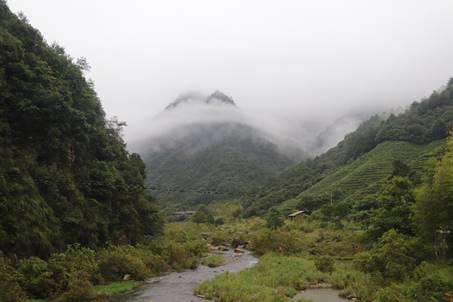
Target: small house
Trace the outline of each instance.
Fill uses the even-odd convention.
[[[308,214],[308,212],[304,210],[301,210],[297,211],[288,215],[288,218],[291,220],[301,219],[302,218]]]

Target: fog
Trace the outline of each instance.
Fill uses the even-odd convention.
[[[194,89],[209,93],[218,89],[233,97],[240,109],[239,119],[245,117],[274,134],[304,142],[346,116],[334,140],[356,126],[365,113],[388,110],[404,106],[429,94],[442,85],[453,75],[453,1],[385,0],[374,1],[352,0],[273,1],[257,0],[242,1],[184,0],[151,1],[81,0],[77,1],[61,0],[8,0],[9,5],[14,12],[22,11],[49,42],[57,41],[74,57],[86,57],[92,68],[87,77],[92,78],[108,116],[117,116],[130,126],[124,132],[128,142],[144,136],[166,131],[165,127],[148,124],[182,92]],[[184,117],[188,120],[198,117],[187,113]]]

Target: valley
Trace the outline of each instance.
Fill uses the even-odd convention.
[[[108,118],[89,73],[89,65],[84,58],[75,59],[60,45],[48,42],[22,13],[14,14],[4,0],[0,0],[0,302],[159,302],[206,301],[229,302],[324,302],[359,301],[368,302],[453,302],[453,77],[427,97],[411,103],[409,98],[404,107],[375,113],[375,106],[339,115],[330,121],[307,121],[312,109],[287,129],[281,131],[271,120],[245,110],[246,104],[218,90],[206,95],[196,90],[181,94],[161,108],[140,131],[140,139],[130,141],[122,133],[126,124],[116,117]],[[370,103],[379,97],[370,95]]]

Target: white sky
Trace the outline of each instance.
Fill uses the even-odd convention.
[[[237,104],[246,111],[259,110],[282,117],[327,120],[357,107],[376,105],[395,107],[417,100],[443,85],[453,74],[453,0],[447,0],[329,0],[294,1],[284,0],[190,0],[133,1],[101,0],[8,0],[9,7],[15,12],[22,11],[49,42],[57,41],[74,57],[86,57],[92,68],[89,75],[94,81],[108,116],[117,116],[133,127],[135,122],[157,114],[180,93],[189,90],[198,89],[206,93],[218,89],[233,97]]]

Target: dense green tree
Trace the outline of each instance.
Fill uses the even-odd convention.
[[[215,220],[213,215],[211,211],[204,205],[202,205],[193,216],[192,219],[193,222],[198,223],[207,223],[211,224],[215,223]]]
[[[128,153],[121,137],[121,129],[124,124],[115,119],[107,120],[92,83],[86,81],[83,72],[90,67],[84,58],[74,61],[59,45],[48,45],[37,30],[30,26],[24,17],[19,18],[11,13],[4,1],[0,2],[0,158],[0,251],[7,254],[48,256],[52,251],[64,248],[67,244],[78,243],[93,247],[104,245],[107,241],[134,243],[148,236],[152,236],[161,230],[162,220],[159,215],[156,203],[144,190],[144,165],[138,155]]]
[[[384,277],[399,280],[409,277],[417,265],[416,251],[415,253],[416,246],[414,240],[391,229],[383,235],[369,252],[365,252],[359,255],[356,260],[355,263],[360,269],[366,272],[379,273]]]
[[[267,215],[266,222],[266,226],[270,229],[276,229],[280,227],[284,224],[284,221],[282,215],[278,210],[274,209],[270,209]]]
[[[440,254],[443,250],[448,250],[448,257],[453,258],[453,166],[453,138],[449,137],[447,151],[443,158],[438,162],[433,180],[427,182],[419,191],[417,197],[415,220],[418,226],[418,232],[426,241],[434,245]]]
[[[413,185],[407,177],[395,176],[385,185],[378,199],[378,207],[372,214],[367,232],[367,237],[372,241],[374,241],[386,232],[391,229],[397,230],[399,233],[409,235],[414,234],[412,222],[412,212],[411,208],[413,205],[415,200],[413,192]]]

